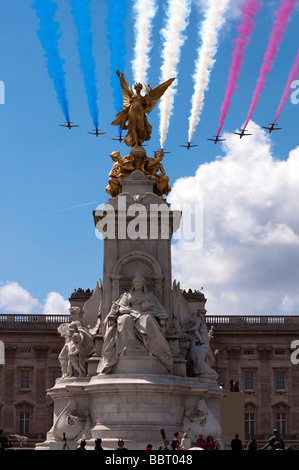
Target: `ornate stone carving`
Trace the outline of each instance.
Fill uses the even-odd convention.
[[[59,415],[52,428],[50,431],[54,439],[57,439],[62,441],[66,440],[70,441],[77,440],[81,437],[81,439],[91,439],[91,422],[90,413],[88,409],[84,410],[83,415],[78,415],[77,405],[74,399],[70,399],[66,406]]]
[[[187,409],[185,412],[185,415],[183,419],[183,428],[185,432],[187,432],[192,441],[195,443],[199,434],[203,434],[205,436],[212,435],[214,439],[221,440],[222,438],[222,431],[218,421],[212,412],[208,407],[204,399],[200,399],[197,403],[196,410]]]
[[[197,313],[195,317],[190,312],[189,307],[180,289],[180,284],[173,281],[172,301],[173,323],[173,329],[184,340],[182,354],[187,360],[189,364],[187,364],[189,375],[199,376],[201,382],[211,381],[217,382],[218,375],[212,367],[215,361],[214,356],[210,347],[210,339],[212,336],[212,331],[209,332],[205,321],[205,317],[204,313]]]
[[[100,305],[101,293],[101,289],[97,283],[97,287],[93,294],[84,306],[84,316],[79,320],[80,307],[70,307],[70,314],[72,321],[69,323],[64,323],[59,326],[57,330],[60,335],[65,338],[65,343],[59,355],[59,360],[62,372],[62,378],[83,377],[87,376],[87,361],[94,351],[94,340],[93,335],[97,330],[99,325],[100,319],[98,318]]]
[[[147,290],[146,282],[144,278],[140,273],[136,273],[130,291],[122,294],[118,300],[112,304],[111,310],[104,322],[103,328],[104,336],[104,341],[101,359],[98,372],[107,374],[118,361],[119,356],[123,354],[126,350],[141,351],[147,350],[150,354],[157,357],[167,369],[171,373],[173,362],[169,346],[164,336],[164,326],[167,319],[167,314],[155,295]]]

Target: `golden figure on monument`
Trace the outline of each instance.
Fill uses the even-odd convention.
[[[108,185],[105,191],[113,197],[116,197],[121,191],[120,181],[124,178],[128,177],[135,169],[134,162],[134,157],[131,155],[127,155],[122,158],[119,151],[113,151],[110,156],[115,163],[114,164],[109,174],[109,178]]]
[[[141,92],[143,88],[143,84],[137,83],[134,86],[136,93],[134,93],[121,72],[117,71],[121,86],[124,101],[124,105],[122,109],[117,115],[112,125],[120,125],[122,130],[128,130],[127,134],[124,140],[127,146],[131,147],[140,146],[145,141],[150,140],[152,128],[147,119],[146,114],[149,114],[155,107],[162,96],[175,79],[176,78],[171,78],[153,89],[148,85],[146,85],[146,94],[142,96]]]
[[[145,165],[145,173],[147,177],[155,180],[156,181],[154,189],[156,194],[162,197],[164,193],[166,196],[171,190],[169,184],[169,177],[167,176],[163,166],[161,162],[164,155],[163,150],[155,152],[155,158],[147,158]]]
[[[168,177],[161,162],[164,155],[163,150],[155,152],[155,158],[148,158],[145,150],[142,146],[142,142],[150,140],[151,136],[152,128],[147,119],[146,115],[152,111],[162,96],[176,78],[172,78],[152,89],[149,85],[145,85],[146,94],[141,94],[144,85],[137,83],[134,86],[136,93],[134,93],[121,72],[117,71],[121,86],[124,101],[124,105],[122,109],[117,115],[111,125],[119,125],[121,129],[128,131],[124,141],[131,149],[130,154],[122,158],[118,151],[112,152],[110,156],[115,163],[114,164],[109,174],[109,183],[106,189],[107,193],[114,197],[121,193],[121,181],[129,176],[133,171],[138,170],[142,171],[147,177],[155,181],[154,192],[161,197],[168,194],[171,190]]]
[[[137,160],[131,154],[127,155],[122,158],[119,151],[115,151],[111,153],[110,158],[115,162],[109,174],[108,186],[106,188],[107,193],[114,197],[121,193],[121,187],[120,182],[131,174],[135,170],[141,170],[149,178],[155,180],[154,191],[158,196],[163,197],[163,195],[167,195],[171,190],[169,184],[169,178],[167,175],[161,162],[164,155],[163,150],[155,152],[155,158],[149,158],[145,155],[141,163]]]

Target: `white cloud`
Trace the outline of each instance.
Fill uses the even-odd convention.
[[[299,309],[299,293],[293,293],[291,294],[286,294],[283,298],[281,304],[281,306],[282,310],[286,312],[286,314],[291,313],[296,310],[298,311]]]
[[[47,296],[43,309],[43,313],[46,314],[58,313],[61,314],[69,314],[69,311],[70,303],[63,298],[62,295],[56,292],[50,292]]]
[[[29,292],[23,288],[16,282],[7,282],[6,284],[0,287],[0,308],[5,310],[5,313],[29,313],[34,308],[39,308],[39,303],[37,299],[33,298]]]
[[[253,135],[249,138],[238,139],[234,134],[225,134],[226,140],[223,145],[224,155],[212,162],[200,165],[193,177],[179,179],[175,183],[168,199],[174,210],[178,204],[203,204],[203,247],[196,251],[184,251],[182,242],[178,241],[173,247],[173,266],[174,276],[184,287],[197,289],[204,285],[204,291],[208,299],[207,308],[209,313],[226,314],[231,313],[250,314],[298,313],[299,249],[298,191],[299,185],[299,146],[291,151],[287,160],[279,160],[273,155],[270,136],[254,123],[250,122],[248,129]]]
[[[14,313],[19,314],[40,313],[49,314],[51,313],[68,314],[70,305],[58,292],[50,292],[47,296],[43,306],[39,301],[39,300],[33,297],[28,290],[24,289],[18,282],[7,282],[4,284],[0,282],[0,308],[3,313]]]

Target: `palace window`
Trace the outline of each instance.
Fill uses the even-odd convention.
[[[21,354],[24,355],[29,354],[31,353],[31,349],[29,348],[22,348],[20,351]]]
[[[277,391],[281,391],[286,389],[286,381],[285,372],[283,371],[276,371],[275,376],[275,387]]]
[[[244,349],[244,355],[250,356],[255,355],[255,350],[253,349]]]
[[[19,417],[19,433],[20,435],[24,435],[29,434],[29,412],[20,412]]]
[[[5,347],[3,341],[0,341],[0,365],[6,364],[5,363]]]
[[[245,371],[244,374],[244,389],[245,391],[249,391],[254,389],[254,372],[252,371]]]
[[[278,431],[279,434],[286,434],[286,427],[287,429],[286,422],[286,413],[282,412],[280,413],[276,413],[276,422],[275,426]]]
[[[30,371],[28,370],[21,370],[20,381],[20,388],[23,390],[28,390],[30,387]]]
[[[255,432],[255,414],[253,413],[245,413],[245,435],[248,436],[253,435]]]
[[[284,349],[276,349],[275,351],[275,355],[280,355],[278,356],[286,355],[286,350]]]

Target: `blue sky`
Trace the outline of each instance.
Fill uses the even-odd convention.
[[[105,190],[111,165],[110,152],[119,149],[123,157],[127,152],[125,145],[111,140],[118,132],[111,124],[115,116],[111,80],[111,58],[107,30],[107,3],[102,0],[90,0],[97,82],[100,129],[108,133],[98,138],[86,133],[93,128],[79,62],[76,32],[69,1],[58,0],[57,18],[61,29],[60,51],[65,63],[65,77],[71,119],[81,126],[70,131],[59,126],[64,120],[46,64],[42,47],[37,35],[39,22],[30,0],[0,1],[0,79],[5,83],[5,104],[0,104],[0,148],[1,162],[0,183],[1,217],[0,248],[0,306],[2,312],[43,312],[50,293],[54,293],[52,310],[61,310],[67,306],[60,297],[67,299],[75,288],[93,289],[102,274],[103,243],[95,235],[92,211],[109,198]],[[231,135],[245,121],[272,25],[278,1],[266,1],[258,17],[237,88],[223,130],[228,139],[224,146],[216,145],[206,139],[216,134],[238,21],[236,9],[240,2],[235,0],[227,15],[227,20],[220,34],[216,59],[200,120],[193,138],[198,147],[188,151],[180,147],[187,139],[193,82],[194,62],[199,44],[197,31],[202,19],[202,11],[194,1],[181,54],[178,75],[178,86],[165,147],[171,153],[165,155],[163,163],[173,189],[170,202],[178,202],[184,181],[194,185],[201,184],[200,191],[210,192],[220,175],[214,171],[216,163],[225,165],[229,159],[236,161],[243,153],[242,168],[261,181],[258,187],[263,188],[262,169],[258,166],[263,158],[250,160],[249,150],[261,145],[272,170],[278,162],[288,161],[290,152],[294,152],[298,144],[298,106],[288,100],[278,122],[284,130],[268,135],[259,127],[273,121],[298,46],[299,8],[293,15],[253,117],[256,136],[251,141]],[[285,212],[271,224],[271,218],[260,222],[260,226],[276,229],[282,226],[291,230],[294,237],[285,243],[277,240],[269,245],[269,260],[279,252],[281,256],[278,267],[286,279],[274,279],[270,282],[274,267],[265,261],[263,265],[265,271],[258,286],[253,281],[262,266],[250,264],[250,248],[245,253],[231,252],[230,267],[240,255],[249,261],[241,267],[248,275],[240,287],[233,275],[228,279],[217,270],[218,277],[207,267],[199,271],[197,263],[185,265],[177,246],[174,250],[174,274],[184,287],[203,288],[207,296],[209,313],[268,313],[298,312],[299,301],[297,293],[298,271],[292,262],[297,256],[298,214],[292,213],[292,225]],[[153,29],[153,44],[148,80],[153,88],[159,83],[162,46],[160,32],[165,17],[164,2],[160,2]],[[124,72],[129,84],[133,83],[131,64],[134,41],[132,1],[129,1],[125,26],[126,55]],[[148,155],[159,147],[159,112],[158,107],[148,116],[154,130],[147,149]],[[283,186],[281,197],[273,188],[271,203],[276,199],[296,211],[295,190],[285,199],[286,190]],[[208,265],[209,231],[203,245],[196,255]],[[265,297],[265,301],[256,308],[248,307],[248,298]],[[204,209],[204,220],[221,210],[221,203],[217,206]],[[220,253],[226,252],[227,245],[220,245],[224,233],[214,231]],[[215,191],[215,205],[219,194],[216,186]],[[269,188],[274,181],[263,181]],[[246,293],[238,299],[238,290]],[[291,177],[295,177],[292,166]]]

